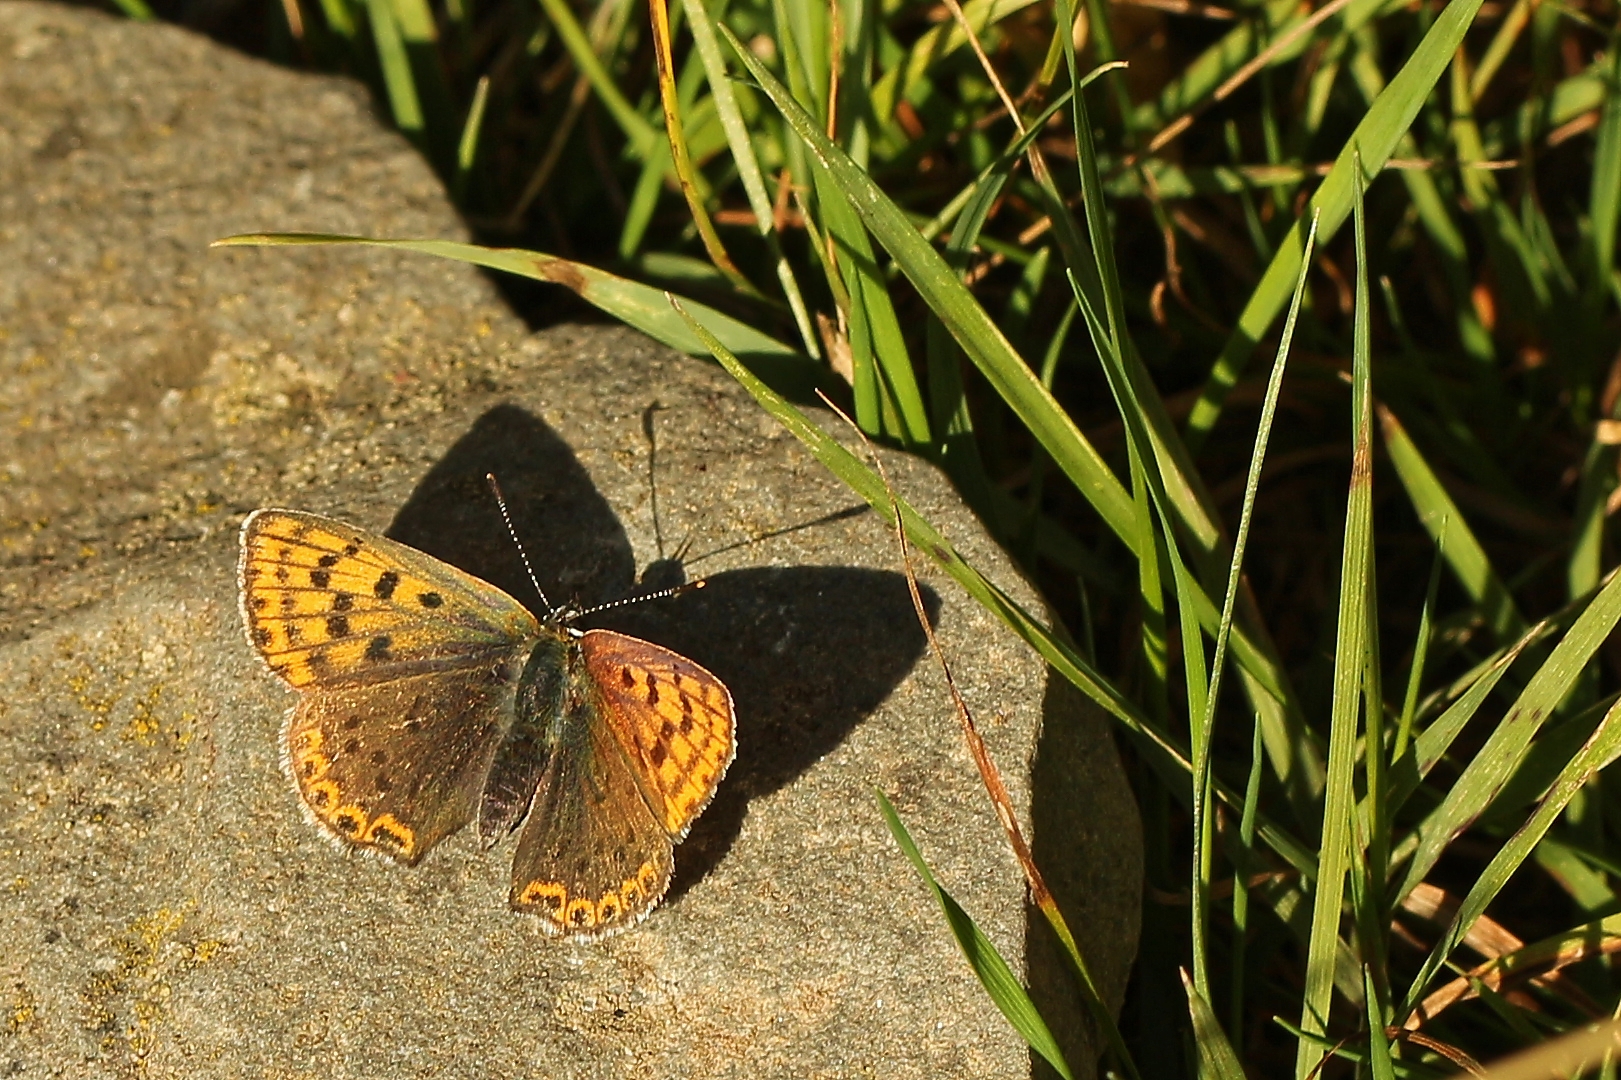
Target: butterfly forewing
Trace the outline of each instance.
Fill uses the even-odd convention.
[[[242,529],[241,590],[243,613],[251,641],[272,670],[295,688],[379,681],[433,671],[475,666],[510,653],[517,642],[535,637],[540,630],[533,616],[504,592],[424,553],[327,518],[299,512],[266,509],[249,516]]]
[[[548,727],[548,751],[514,860],[510,904],[515,910],[537,914],[548,933],[590,937],[613,932],[638,923],[666,892],[673,865],[671,840],[647,804],[631,772],[630,763],[600,716],[600,702],[584,669],[573,669],[561,714]]]
[[[735,754],[735,719],[731,695],[723,684],[703,667],[667,649],[620,633],[593,629],[583,635],[578,644],[585,668],[601,695],[604,717],[631,763],[640,787],[665,830],[679,840],[709,802]]]
[[[283,735],[286,764],[308,812],[338,840],[410,863],[475,815],[486,775],[512,713],[511,702],[521,664],[540,628],[531,615],[503,592],[415,549],[314,514],[263,509],[247,518],[241,535],[241,600],[248,635],[268,666],[302,694]]]

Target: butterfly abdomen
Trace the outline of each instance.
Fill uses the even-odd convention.
[[[509,728],[497,751],[482,797],[479,818],[479,838],[486,848],[512,831],[527,814],[540,777],[555,744],[566,693],[566,657],[572,643],[560,633],[544,632],[531,651],[518,681]]]

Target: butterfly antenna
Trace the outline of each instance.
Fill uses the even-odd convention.
[[[573,618],[580,618],[606,610],[675,596],[705,587],[707,583],[706,578],[649,593],[625,597],[588,608],[573,614]]]
[[[503,520],[518,551],[524,567],[533,587],[547,610],[548,618],[554,616],[557,610],[550,602],[540,585],[526,551],[510,516],[508,506],[493,473],[486,473],[486,480],[496,500]]]

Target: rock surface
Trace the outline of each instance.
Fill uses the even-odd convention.
[[[1031,1056],[981,991],[876,810],[873,788],[890,796],[939,876],[1016,966],[1029,954],[1037,998],[1083,1076],[1093,1056],[1071,985],[1027,916],[1023,885],[973,770],[881,524],[717,370],[619,328],[563,328],[530,337],[474,270],[375,250],[207,250],[210,239],[265,228],[460,238],[462,231],[431,173],[402,139],[378,126],[359,88],[250,61],[181,31],[28,2],[0,11],[0,412],[0,816],[0,1076],[1003,1076],[1029,1072]],[[739,707],[739,755],[715,802],[680,849],[672,895],[636,930],[590,945],[556,941],[505,909],[510,842],[485,853],[463,832],[410,869],[336,852],[305,822],[279,762],[278,729],[293,696],[265,672],[242,636],[235,599],[236,526],[252,507],[277,504],[327,513],[422,548],[526,597],[520,566],[481,481],[495,470],[552,597],[597,602],[683,572],[710,578],[706,589],[598,617],[693,657],[728,683]],[[1136,813],[1104,721],[949,581],[924,576],[932,618],[1100,981],[1118,1005],[1135,947],[1142,862]],[[895,483],[977,564],[1029,605],[1036,601],[937,473],[895,455]]]

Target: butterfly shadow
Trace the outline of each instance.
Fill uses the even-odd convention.
[[[700,590],[607,611],[581,622],[645,638],[689,657],[719,677],[731,691],[736,708],[738,754],[712,803],[679,850],[669,898],[680,896],[723,860],[739,833],[750,799],[781,789],[835,747],[888,696],[922,656],[926,645],[902,574],[852,566],[752,567],[716,573]],[[543,616],[543,610],[486,484],[486,473],[496,473],[518,534],[552,603],[598,604],[637,592],[634,555],[624,529],[566,442],[547,423],[516,405],[500,405],[483,414],[426,475],[395,517],[387,535],[491,582]],[[940,598],[922,586],[925,609],[932,625],[939,618]],[[679,576],[680,566],[661,559],[660,577]]]

